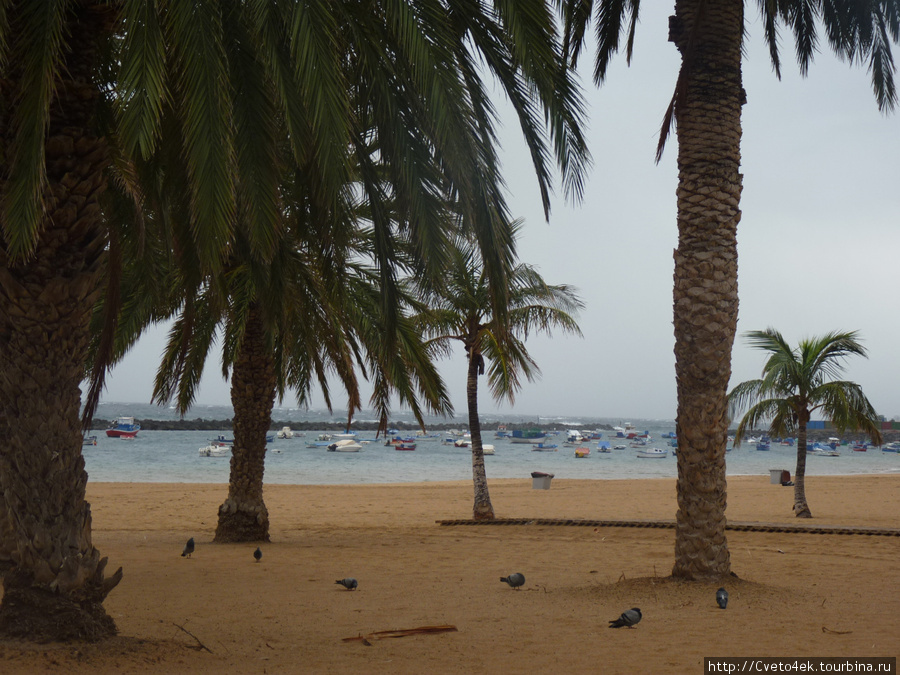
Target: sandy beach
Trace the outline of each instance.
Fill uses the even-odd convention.
[[[89,483],[95,545],[126,575],[104,604],[119,625],[120,637],[98,645],[28,645],[0,641],[0,662],[8,673],[556,673],[700,673],[708,656],[897,656],[900,651],[900,537],[728,531],[734,580],[727,584],[731,601],[724,612],[714,604],[716,585],[673,582],[667,578],[673,562],[673,529],[521,525],[499,526],[439,526],[436,521],[471,517],[471,482],[390,485],[268,486],[264,495],[270,512],[272,542],[262,546],[262,561],[253,561],[254,545],[213,545],[217,507],[227,493],[224,485]],[[530,518],[672,520],[676,511],[674,480],[554,480],[550,490],[533,490],[529,479],[490,481],[491,494],[498,518]],[[802,524],[900,528],[900,475],[807,478],[807,495],[815,518]],[[729,522],[792,523],[792,489],[770,484],[768,475],[729,479]],[[609,630],[607,623],[629,607],[641,607],[644,620],[634,629]],[[427,626],[453,626],[455,631],[380,639],[372,633]],[[512,571],[524,573],[527,583],[517,592],[498,580]],[[360,581],[357,591],[346,591],[334,581],[351,575]],[[192,558],[181,558],[183,543],[193,535],[197,546]]]

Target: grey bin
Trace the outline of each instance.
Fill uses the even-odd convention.
[[[549,490],[551,485],[551,481],[554,476],[554,474],[539,472],[532,472],[531,476],[533,480],[532,489],[538,489]]]
[[[786,482],[790,482],[790,472],[786,470],[780,469],[770,469],[770,483],[780,485]]]

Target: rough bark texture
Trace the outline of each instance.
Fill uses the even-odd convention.
[[[741,41],[743,22],[742,0],[679,0],[670,23],[670,38],[681,52],[685,88],[676,103],[679,181],[677,192],[679,240],[675,256],[674,293],[674,325],[678,405],[676,428],[679,442],[677,494],[678,506],[673,577],[704,580],[729,574],[730,558],[725,535],[726,482],[725,455],[727,436],[727,388],[731,374],[730,361],[737,320],[737,230],[742,179],[740,172],[741,110],[744,96],[741,81]]]
[[[90,313],[97,296],[105,242],[99,199],[105,187],[106,141],[92,133],[90,122],[97,92],[89,77],[96,48],[91,39],[112,28],[112,17],[98,7],[97,12],[75,8],[67,34],[71,51],[60,75],[51,109],[45,153],[47,181],[41,231],[33,256],[22,262],[9,260],[5,247],[0,247],[0,499],[2,517],[0,555],[8,568],[3,580],[4,593],[0,609],[0,635],[37,640],[98,639],[116,634],[116,627],[101,603],[121,578],[121,569],[108,579],[104,574],[106,563],[92,543],[90,505],[84,500],[87,476],[82,455],[79,390],[89,338]],[[15,96],[17,84],[14,70],[3,82],[2,100],[9,102]],[[8,124],[3,131],[4,157],[13,139]]]
[[[805,414],[806,419],[801,418],[798,425],[797,461],[794,479],[794,503],[793,510],[797,518],[812,518],[811,511],[807,503],[805,492],[805,473],[808,441],[807,438],[807,421],[809,417],[809,413]]]
[[[467,388],[467,401],[471,442],[474,494],[473,519],[478,520],[493,520],[495,516],[488,489],[484,459],[483,446],[477,400],[478,380],[479,372],[483,372],[483,358],[477,350],[473,348],[469,350]]]
[[[253,307],[250,312],[242,342],[233,368],[231,395],[234,412],[234,442],[230,467],[229,493],[225,502],[220,507],[214,542],[269,542],[269,523],[268,512],[263,499],[263,483],[267,433],[270,427],[275,395],[275,375],[272,351],[267,345],[263,325],[258,308]]]

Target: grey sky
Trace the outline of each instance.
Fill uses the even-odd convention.
[[[900,283],[900,113],[879,114],[865,67],[851,67],[832,56],[824,44],[806,79],[799,76],[791,39],[782,39],[782,81],[777,80],[771,69],[754,3],[747,3],[749,32],[743,71],[748,102],[743,111],[742,167],[744,183],[739,231],[739,334],[733,354],[733,383],[759,376],[764,354],[749,349],[739,335],[745,331],[775,327],[790,341],[835,330],[859,330],[871,358],[849,360],[846,378],[859,382],[880,414],[900,417],[900,355],[896,348],[900,319],[896,300]],[[590,83],[588,67],[583,69],[589,116],[589,142],[594,161],[581,205],[568,204],[556,194],[550,224],[544,222],[534,176],[511,117],[505,116],[504,163],[513,214],[527,221],[519,241],[520,260],[536,266],[547,282],[575,285],[587,306],[579,318],[585,339],[532,337],[527,344],[543,373],[540,381],[525,385],[513,407],[496,405],[482,386],[480,400],[481,411],[511,411],[519,414],[673,419],[676,412],[672,323],[672,253],[677,244],[675,189],[677,184],[676,145],[673,135],[661,164],[653,163],[659,127],[673,89],[679,64],[678,52],[666,39],[671,3],[644,3],[631,68],[620,53],[600,90]],[[113,372],[103,400],[149,402],[155,368],[164,342],[164,330],[153,331]],[[458,414],[465,410],[465,367],[463,353],[441,365]],[[229,404],[229,392],[217,362],[209,364],[197,403]]]

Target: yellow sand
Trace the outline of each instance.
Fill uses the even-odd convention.
[[[435,520],[465,518],[471,515],[472,486],[468,482],[386,485],[266,487],[272,538],[258,564],[252,559],[256,544],[212,545],[218,504],[225,498],[226,486],[173,484],[89,484],[96,547],[126,574],[105,604],[120,628],[120,636],[100,645],[37,646],[0,642],[0,662],[4,673],[413,673],[701,673],[704,656],[897,656],[900,651],[900,537],[728,532],[733,571],[741,578],[727,583],[731,602],[724,612],[713,601],[717,585],[671,582],[674,531],[659,529],[528,526],[437,526]],[[533,490],[530,480],[500,480],[489,483],[497,516],[515,518],[673,519],[676,509],[673,479],[604,481],[554,480],[550,490]],[[900,528],[900,475],[808,478],[807,493],[815,519],[802,523]],[[729,480],[729,520],[798,523],[791,513],[792,488],[770,485],[768,475]],[[453,625],[457,632],[344,642],[342,638],[430,625]],[[607,622],[635,605],[645,616],[636,629],[609,630]],[[498,581],[511,571],[524,573],[527,584],[518,592]],[[358,591],[346,591],[334,581],[350,575],[360,580]],[[193,535],[197,550],[190,559],[179,556],[185,541]]]

